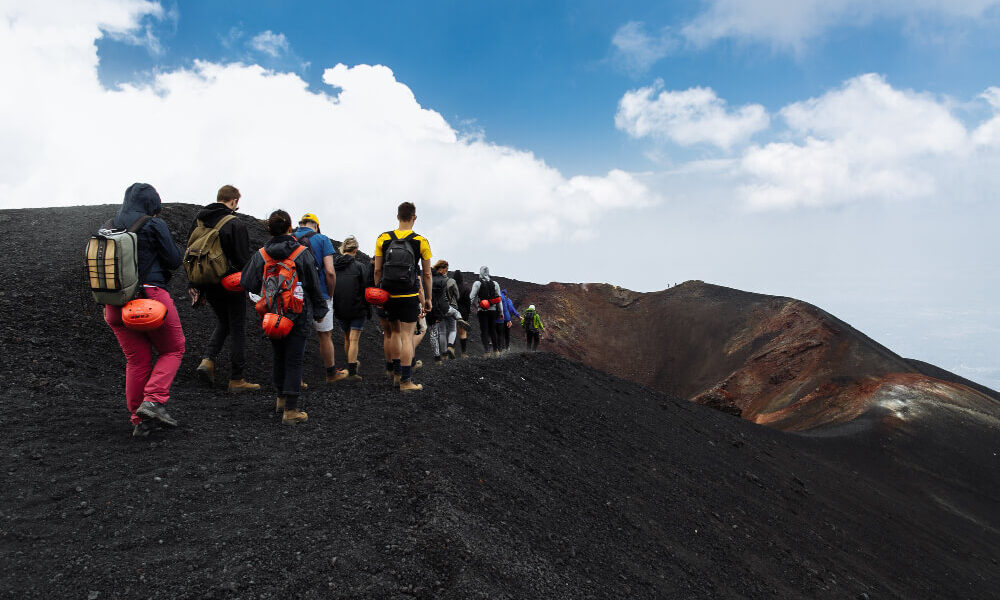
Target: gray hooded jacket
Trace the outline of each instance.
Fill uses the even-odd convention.
[[[481,299],[491,300],[501,296],[500,284],[490,278],[489,270],[487,266],[483,266],[480,270],[480,278],[473,285],[470,294],[470,298],[473,308],[480,310],[484,310],[478,305]],[[502,305],[493,303],[488,310],[495,311]]]

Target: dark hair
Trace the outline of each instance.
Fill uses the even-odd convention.
[[[289,230],[292,223],[290,215],[286,211],[278,209],[272,212],[267,221],[267,226],[268,230],[272,236],[278,236],[286,234]]]
[[[217,197],[217,202],[222,203],[241,198],[241,195],[238,189],[231,185],[224,185],[218,190]]]
[[[415,215],[415,205],[410,202],[404,202],[399,205],[397,213],[397,218],[401,221],[408,221],[412,219]]]

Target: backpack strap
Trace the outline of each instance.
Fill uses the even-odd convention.
[[[229,214],[221,218],[212,229],[216,230],[220,230],[225,224],[237,217],[235,215]],[[203,224],[202,223],[199,219],[199,224]]]
[[[135,233],[139,232],[146,224],[150,220],[154,217],[147,215],[143,215],[138,219],[129,227],[127,229],[128,232]]]
[[[296,249],[292,251],[288,258],[285,260],[290,260],[294,261],[301,253],[305,251],[306,247],[303,245],[299,245]]]
[[[265,262],[265,265],[275,262],[265,250],[262,246],[259,251],[260,255],[261,255]]]
[[[313,230],[308,231],[310,232],[305,233],[300,237],[292,235],[296,238],[297,241],[301,243],[307,240],[313,236],[317,234],[317,232]]]

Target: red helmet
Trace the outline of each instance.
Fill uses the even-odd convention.
[[[389,298],[389,293],[382,289],[373,287],[368,287],[365,291],[365,299],[367,303],[377,306],[383,306]]]
[[[479,303],[480,308],[485,310],[490,308],[491,303],[490,300],[486,299],[482,299]]]
[[[222,286],[228,291],[233,292],[240,292],[244,289],[240,286],[241,272],[235,272],[223,278],[221,281]]]
[[[294,325],[293,321],[286,317],[273,313],[268,313],[263,316],[262,328],[266,336],[272,339],[280,339],[286,336],[292,329]]]
[[[163,324],[167,310],[165,304],[153,299],[139,298],[126,303],[121,312],[121,317],[124,325],[130,329],[138,331],[149,331],[157,329]]]

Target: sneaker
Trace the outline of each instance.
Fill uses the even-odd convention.
[[[147,437],[154,428],[153,423],[146,421],[141,421],[140,423],[136,424],[134,428],[132,433],[132,437]]]
[[[260,389],[260,385],[248,382],[243,379],[237,380],[230,380],[228,386],[228,391],[231,393],[238,393],[248,391],[255,391]]]
[[[303,381],[301,381],[300,384],[300,388],[303,390],[308,389],[308,384]]]
[[[401,375],[395,374],[393,376],[393,386],[398,388],[400,386],[401,380]]]
[[[336,371],[333,375],[327,375],[325,380],[327,383],[331,383],[343,380],[349,377],[348,371],[345,369],[341,369]]]
[[[214,362],[208,358],[204,358],[196,369],[196,373],[199,379],[204,383],[211,386],[214,382]]]
[[[421,360],[417,360],[413,365],[412,367],[412,371],[415,372],[415,371],[423,366],[423,364]]]
[[[391,379],[395,377],[395,372],[392,370],[388,370],[385,372],[387,377]]]
[[[167,413],[163,404],[145,401],[140,404],[135,413],[144,418],[148,418],[153,419],[164,425],[171,427],[175,427],[179,424]]]
[[[455,351],[453,346],[448,346],[447,349],[447,354],[450,360],[451,359],[455,359],[456,357]]]
[[[354,375],[349,375],[347,378],[348,381],[357,381],[359,382],[363,380],[362,376],[360,374],[356,374]]]
[[[283,411],[282,422],[283,425],[293,425],[304,422],[308,420],[307,412],[295,409]]]
[[[277,397],[275,405],[275,412],[279,414],[283,413],[285,408],[286,403],[286,399],[283,397]]]
[[[411,380],[400,383],[399,388],[401,392],[419,391],[423,389],[421,384],[417,384]]]

